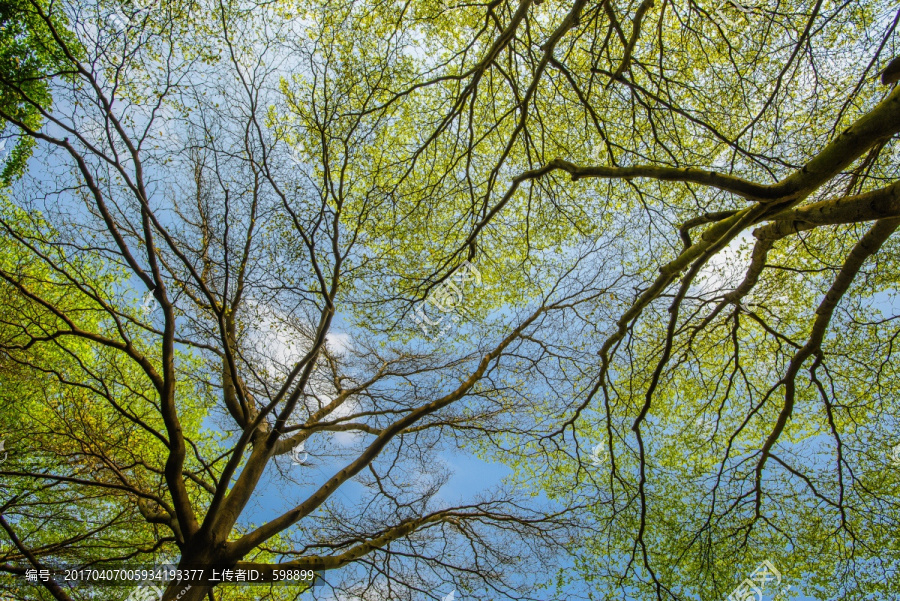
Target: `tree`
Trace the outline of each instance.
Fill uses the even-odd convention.
[[[11,361],[44,372],[90,399],[83,422],[26,430],[19,415],[16,426],[36,441],[60,437],[71,446],[41,448],[51,456],[42,466],[3,470],[18,480],[4,512],[16,550],[10,558],[40,566],[47,560],[91,561],[146,557],[158,550],[179,555],[180,569],[219,567],[259,570],[270,583],[278,570],[316,570],[324,580],[328,571],[349,566],[332,586],[371,595],[382,589],[402,598],[421,592],[434,596],[454,574],[459,586],[484,586],[516,596],[523,583],[500,572],[506,564],[521,568],[524,549],[513,551],[506,541],[514,535],[531,538],[535,561],[559,540],[567,522],[535,511],[504,492],[462,507],[435,498],[442,476],[429,462],[442,432],[488,425],[500,409],[487,403],[464,410],[451,407],[490,375],[491,365],[517,338],[516,334],[450,358],[405,342],[363,338],[342,351],[327,344],[344,278],[360,287],[364,282],[354,271],[390,267],[390,256],[370,265],[361,257],[362,237],[382,235],[368,223],[374,206],[381,202],[379,177],[361,181],[369,190],[361,194],[333,185],[332,160],[324,150],[323,174],[291,172],[283,132],[264,123],[276,115],[258,96],[272,91],[249,55],[276,56],[284,37],[276,12],[249,13],[236,6],[219,6],[207,14],[168,4],[130,14],[123,24],[94,6],[67,13],[85,49],[84,58],[71,51],[62,36],[54,37],[74,79],[45,78],[57,101],[52,108],[9,79],[2,82],[38,111],[47,124],[39,129],[5,110],[2,118],[39,143],[38,167],[16,186],[17,207],[33,217],[2,219],[14,256],[34,260],[52,275],[43,280],[4,267],[0,276],[26,306],[15,311],[3,349]],[[278,470],[301,444],[331,472],[322,483],[311,470],[279,477],[306,487],[281,515],[260,524],[240,519],[261,487],[264,469]],[[74,487],[110,513],[96,533],[129,532],[85,551],[85,531],[68,525],[63,540],[50,540],[35,528],[65,520],[59,512]],[[389,120],[389,110],[365,119],[332,114],[306,125],[307,133],[327,126],[329,144],[344,145]],[[20,503],[19,487],[29,491],[49,483],[66,483],[66,489],[33,518],[34,506]],[[331,111],[334,100],[354,89],[329,72],[327,85],[313,87],[315,110]],[[367,491],[354,507],[336,501],[334,493],[358,474]],[[210,595],[210,584],[168,587],[165,598],[200,599]],[[359,432],[348,452],[329,448],[328,433]],[[28,193],[53,181],[52,203]],[[452,277],[480,282],[479,270],[469,265]],[[549,303],[536,309],[523,325],[561,308]],[[56,27],[43,6],[30,7],[51,32]],[[347,52],[357,40],[335,41],[334,51]],[[323,18],[323,37],[342,25]],[[68,366],[47,366],[56,356],[71,357]],[[63,587],[50,586],[54,598],[69,598]],[[166,131],[160,132],[158,116],[168,111]],[[319,56],[310,56],[310,69],[319,68]],[[226,106],[222,98],[245,99]],[[430,564],[433,575],[415,569]],[[410,321],[406,337],[419,328]]]
[[[436,597],[448,581],[483,598],[529,596],[543,574],[521,580],[504,573],[570,548],[585,582],[598,582],[601,597],[718,598],[733,590],[762,556],[783,567],[791,556],[795,586],[824,596],[895,592],[888,578],[898,564],[896,472],[886,471],[897,428],[893,309],[900,202],[893,140],[900,129],[900,93],[875,81],[896,42],[897,9],[879,0],[836,5],[795,0],[751,7],[651,1],[554,4],[526,0],[516,3],[198,3],[28,5],[28,14],[52,34],[65,14],[82,52],[63,34],[50,36],[71,77],[39,76],[56,100],[54,107],[5,73],[1,84],[44,119],[40,128],[4,106],[0,116],[41,151],[13,197],[47,226],[2,221],[18,256],[30,257],[91,308],[83,313],[5,266],[0,277],[47,320],[23,329],[3,350],[12,359],[40,370],[55,352],[77,357],[78,377],[56,376],[63,388],[89,386],[108,437],[85,431],[102,458],[90,477],[73,483],[64,468],[15,474],[23,482],[68,481],[93,492],[115,482],[116,504],[159,530],[155,540],[179,555],[181,568],[208,566],[313,569],[339,591],[381,598]],[[560,514],[505,491],[481,503],[454,508],[435,495],[441,479],[420,484],[439,448],[456,442],[517,466],[521,487],[545,491],[565,508]],[[311,487],[277,517],[256,525],[242,517],[280,463],[300,447],[329,471],[323,479],[300,471],[300,483]],[[356,476],[369,491],[358,512],[335,500]],[[161,466],[121,453],[162,444]],[[123,449],[126,422],[147,439]],[[353,433],[349,453],[332,445],[334,433]],[[180,599],[211,596],[209,586],[193,586]],[[823,580],[835,562],[846,575],[833,582]]]

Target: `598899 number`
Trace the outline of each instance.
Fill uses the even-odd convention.
[[[314,580],[315,575],[313,570],[273,570],[273,579],[276,581],[286,580],[295,581]]]

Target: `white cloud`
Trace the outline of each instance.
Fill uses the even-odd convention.
[[[351,338],[349,334],[343,333],[331,332],[326,335],[326,342],[330,350],[340,354],[352,349],[353,348]]]
[[[726,290],[733,290],[742,282],[748,265],[755,240],[750,232],[745,230],[712,257],[700,271],[694,285],[694,293],[708,294]]]

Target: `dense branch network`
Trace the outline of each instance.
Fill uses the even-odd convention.
[[[106,4],[59,5],[30,0],[22,4],[59,64],[44,76],[55,102],[34,90],[28,77],[0,73],[4,124],[35,143],[42,167],[12,187],[15,209],[2,208],[0,227],[23,258],[0,254],[0,279],[16,300],[2,306],[2,369],[45,377],[55,388],[30,400],[36,413],[56,411],[60,421],[26,420],[51,460],[2,470],[17,486],[0,524],[17,549],[0,558],[7,572],[67,554],[84,562],[177,549],[181,568],[215,565],[257,569],[269,581],[278,568],[349,574],[347,590],[403,598],[431,595],[453,577],[490,595],[531,598],[515,573],[524,559],[506,545],[511,536],[539,561],[576,540],[574,514],[589,513],[619,564],[607,574],[624,589],[637,580],[648,598],[684,599],[669,570],[689,555],[695,573],[719,574],[707,556],[739,537],[746,556],[759,522],[777,531],[766,486],[775,467],[841,516],[839,528],[855,541],[862,530],[854,517],[868,493],[841,434],[849,419],[829,337],[856,285],[874,289],[895,277],[880,262],[900,219],[894,138],[900,130],[900,92],[865,83],[895,41],[896,9],[877,1],[861,22],[822,2],[756,7],[756,27],[737,32],[698,2],[491,2],[487,4],[304,5],[298,14],[260,2],[163,3],[122,27],[103,20]],[[446,477],[431,472],[438,450],[456,443],[514,460],[523,481],[565,501],[565,511],[538,510],[505,491],[478,503],[446,503],[438,493]],[[96,495],[121,510],[96,514],[103,530],[131,530],[99,555],[82,547],[83,534],[50,541],[23,516],[42,503],[59,507],[66,488],[79,491],[76,505],[87,507]],[[447,344],[416,344],[415,308],[448,291],[466,260],[493,286],[465,309],[468,322]],[[799,414],[826,429],[837,445],[837,486],[789,457],[804,436],[790,424]],[[713,409],[716,417],[707,441],[716,462],[682,457],[656,428]],[[673,473],[698,484],[682,511],[701,518],[669,545],[661,506],[681,504]],[[275,517],[251,524],[247,517],[276,474],[290,492]],[[710,273],[742,241],[753,244],[739,277],[709,285]],[[578,450],[578,438],[601,436],[609,467],[595,478]],[[833,40],[844,34],[869,61],[864,68],[834,57]],[[195,601],[213,594],[209,586],[184,591],[172,585],[164,598]],[[559,474],[590,483],[600,500],[568,484],[545,484]],[[805,367],[822,409],[817,413],[797,381]],[[304,448],[314,459],[297,474],[285,464]],[[365,487],[364,502],[344,504],[354,481]],[[779,284],[780,272],[823,275]],[[68,408],[73,398],[90,400],[87,411]],[[66,591],[50,581],[49,594],[68,600]]]

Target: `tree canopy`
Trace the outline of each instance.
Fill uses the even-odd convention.
[[[887,0],[753,0],[716,3],[705,0],[448,1],[16,0],[0,4],[0,133],[7,144],[0,209],[0,426],[9,456],[0,466],[0,571],[20,577],[30,567],[176,559],[179,568],[256,569],[269,584],[284,570],[314,570],[316,587],[167,586],[163,600],[242,599],[694,599],[757,599],[750,576],[762,563],[795,598],[862,599],[900,595],[900,402],[897,363],[900,91],[880,78],[900,47],[898,7]],[[459,500],[447,490],[442,458],[456,449],[508,467],[512,474],[476,499]],[[53,580],[16,590],[27,599],[122,598],[121,589],[84,589]]]

